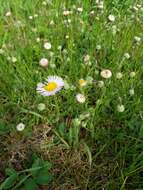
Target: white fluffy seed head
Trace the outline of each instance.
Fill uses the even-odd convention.
[[[117,105],[117,111],[120,112],[124,112],[125,108],[124,105]]]
[[[79,103],[84,103],[86,99],[84,95],[82,94],[78,94],[77,93],[76,98]]]
[[[41,103],[40,104],[39,103],[37,107],[39,111],[41,111],[45,110],[46,107],[45,104]]]
[[[47,67],[48,65],[48,59],[44,58],[43,58],[39,61],[39,65],[43,67]]]
[[[101,73],[100,73],[103,78],[107,79],[111,77],[112,76],[112,72],[108,69],[104,69],[106,70],[102,70]]]
[[[132,97],[134,94],[135,93],[133,88],[129,90],[129,93]]]
[[[108,17],[108,20],[112,22],[116,21],[115,20],[115,16],[110,14]]]
[[[48,50],[51,49],[51,43],[47,42],[44,43],[44,48]]]
[[[123,74],[119,72],[116,74],[116,77],[117,79],[121,79],[123,76]]]
[[[19,123],[16,127],[17,131],[23,131],[25,127],[25,124],[21,123]]]
[[[98,81],[98,87],[101,88],[104,86],[104,82],[102,81]]]
[[[131,78],[135,77],[136,73],[134,72],[130,72],[130,76]]]
[[[130,59],[130,54],[129,53],[125,53],[124,56],[126,59]]]

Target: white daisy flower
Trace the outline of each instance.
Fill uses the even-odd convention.
[[[47,42],[44,43],[44,48],[48,50],[51,49],[51,43]]]
[[[39,65],[43,67],[47,67],[48,65],[48,59],[44,58],[43,58],[39,61]]]
[[[106,70],[101,71],[101,73],[100,73],[102,77],[108,79],[106,78],[110,78],[112,76],[112,72],[108,69],[104,69]]]
[[[116,21],[115,20],[115,16],[110,14],[108,17],[108,20],[112,22]]]
[[[16,127],[17,131],[23,131],[25,127],[25,124],[21,123],[19,123]]]
[[[64,85],[64,82],[62,78],[57,76],[49,76],[46,80],[46,82],[42,83],[38,83],[37,86],[36,90],[41,94],[44,96],[50,96],[54,95],[59,91],[61,90]]]
[[[77,93],[76,98],[79,103],[84,103],[86,99],[84,95],[82,94],[78,94]]]
[[[117,105],[117,111],[120,112],[124,112],[125,108],[124,105]]]

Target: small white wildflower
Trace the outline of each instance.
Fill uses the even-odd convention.
[[[33,16],[29,16],[29,19],[32,20],[33,18]]]
[[[116,74],[116,77],[117,79],[121,79],[123,76],[123,74],[119,72]]]
[[[17,58],[15,57],[11,57],[11,61],[14,63],[17,62]]]
[[[5,16],[7,17],[11,16],[12,13],[9,11],[7,12],[6,12]]]
[[[2,49],[0,49],[0,54],[4,54],[4,50]]]
[[[134,6],[133,5],[133,10],[138,11],[139,10],[138,7]]]
[[[134,39],[136,43],[140,43],[141,39],[140,37],[136,36],[135,35]]]
[[[69,19],[66,21],[70,24],[71,23],[71,19]]]
[[[39,111],[41,111],[45,110],[46,107],[45,104],[41,103],[40,104],[39,103],[37,107]]]
[[[34,18],[37,18],[38,16],[38,14],[34,14]]]
[[[74,126],[79,126],[81,122],[78,118],[74,118],[76,119],[73,119],[73,122]]]
[[[135,77],[136,73],[134,72],[130,72],[130,76],[131,78]]]
[[[56,68],[56,65],[53,63],[51,63],[50,66],[52,68]]]
[[[110,14],[108,17],[108,20],[112,22],[116,21],[115,20],[115,16]]]
[[[82,94],[78,94],[77,93],[76,98],[79,103],[84,103],[86,99],[84,95]]]
[[[83,8],[82,7],[78,7],[77,10],[78,12],[82,12],[83,10]]]
[[[97,45],[96,48],[97,50],[101,50],[101,45]]]
[[[63,13],[64,16],[67,16],[71,14],[71,11],[67,10],[64,10]]]
[[[82,87],[87,85],[87,81],[83,79],[80,79],[78,82],[81,88]]]
[[[108,69],[104,69],[106,70],[101,71],[101,73],[100,73],[102,77],[107,79],[111,77],[112,76],[112,72]]]
[[[25,127],[25,124],[21,123],[19,123],[16,127],[17,131],[23,131]]]
[[[129,90],[129,93],[132,97],[134,94],[134,89],[133,88]]]
[[[117,105],[117,111],[120,112],[124,112],[125,108],[124,105]]]
[[[53,20],[51,20],[49,24],[52,26],[55,24]]]
[[[87,55],[85,55],[84,60],[84,62],[86,62],[90,61],[90,57],[87,53]]]
[[[140,4],[136,4],[137,7],[140,8],[143,6]]]
[[[94,15],[95,11],[93,9],[91,12],[90,10],[90,15]]]
[[[48,59],[44,58],[42,58],[39,62],[40,66],[45,67],[49,66],[48,65]]]
[[[47,5],[47,3],[48,2],[44,1],[43,0],[42,5],[46,6],[44,5]]]
[[[47,42],[44,43],[44,48],[48,50],[51,49],[51,43]]]
[[[60,45],[56,48],[59,50],[63,49],[62,48],[62,46]]]
[[[98,87],[102,88],[104,86],[104,82],[102,81],[98,81]]]
[[[130,59],[130,54],[129,53],[125,53],[124,56],[126,59]]]
[[[40,38],[38,38],[40,37],[36,38],[36,42],[39,43],[40,42]]]
[[[68,39],[69,39],[69,35],[66,35],[65,38]]]

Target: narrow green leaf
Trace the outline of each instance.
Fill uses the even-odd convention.
[[[14,174],[9,177],[1,184],[0,189],[1,190],[5,190],[11,188],[13,186],[17,179],[17,174],[16,173]]]

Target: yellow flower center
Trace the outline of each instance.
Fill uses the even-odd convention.
[[[49,84],[48,82],[46,86],[44,86],[44,88],[45,90],[50,92],[55,90],[58,86],[56,82],[49,82]]]
[[[80,79],[79,81],[79,85],[82,86],[86,84],[86,81],[84,79]]]

